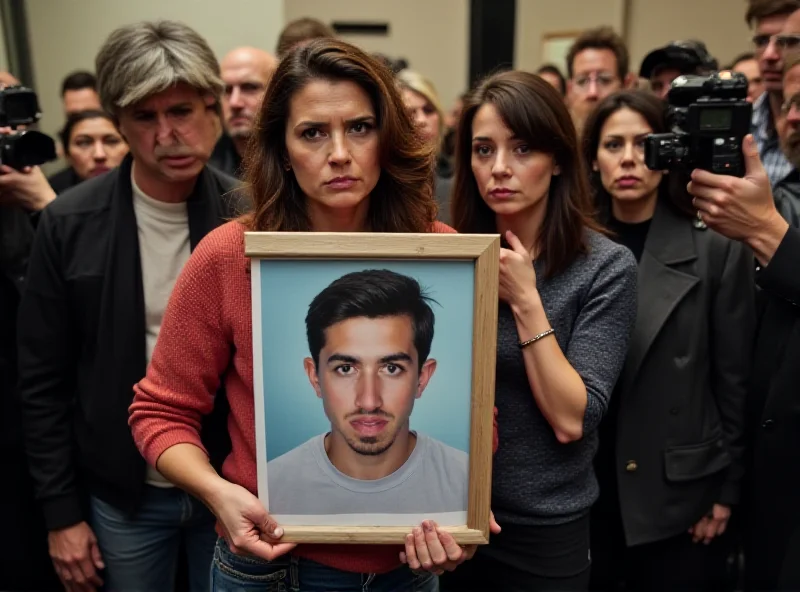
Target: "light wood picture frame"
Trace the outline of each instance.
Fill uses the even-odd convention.
[[[436,519],[441,529],[451,533],[459,544],[487,544],[489,536],[498,297],[500,235],[288,232],[249,232],[245,234],[245,255],[250,258],[253,336],[253,367],[258,496],[285,531],[281,541],[303,543],[401,544],[419,522],[403,523],[408,515],[371,514],[376,522],[349,521],[357,514],[325,514],[326,498],[320,500],[311,523],[285,513],[270,508],[270,485],[279,488],[277,475],[299,474],[300,470],[287,471],[287,464],[274,463],[314,442],[316,459],[325,456],[325,437],[305,423],[325,421],[328,432],[332,430],[327,405],[323,415],[319,389],[314,397],[312,372],[306,364],[307,376],[298,377],[300,347],[310,356],[304,317],[320,288],[353,271],[383,269],[415,277],[423,288],[433,283],[433,299],[444,298],[437,308],[431,359],[437,351],[436,373],[424,391],[430,392],[443,366],[452,380],[439,380],[437,393],[460,399],[441,418],[436,411],[417,417],[416,410],[427,397],[416,394],[409,423],[412,431],[421,423],[454,432],[462,404],[464,421],[463,438],[469,437],[464,464],[468,476],[466,512],[446,514],[457,521],[445,525],[421,508],[422,519]],[[300,487],[303,495],[290,495],[288,505],[318,489],[314,486]],[[291,440],[304,430],[316,435],[300,445]],[[468,399],[454,387],[460,379],[470,392]],[[457,351],[467,352],[472,364],[464,365],[462,356],[453,361]],[[452,403],[435,399],[426,410]],[[469,326],[472,334],[466,340],[462,325]],[[436,492],[416,494],[435,500]],[[434,439],[417,434],[416,448],[420,448],[421,438]],[[311,413],[301,405],[316,406]],[[328,371],[319,363],[319,375]],[[268,480],[268,463],[274,480]],[[294,476],[279,483],[296,480]]]

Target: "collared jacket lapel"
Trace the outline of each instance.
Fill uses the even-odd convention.
[[[732,505],[738,502],[742,474],[744,409],[755,319],[752,254],[742,245],[727,239],[678,212],[666,202],[659,202],[652,220],[639,266],[637,319],[623,372],[615,393],[617,410],[614,432],[614,473],[627,544],[632,545],[648,543],[683,534],[717,503]]]
[[[99,417],[117,419],[109,425],[119,425],[116,421],[127,421],[127,409],[132,396],[132,386],[145,375],[146,367],[145,307],[137,221],[134,210],[131,177],[133,161],[130,155],[120,165],[110,204],[111,241],[107,255],[98,331],[98,351],[109,352],[111,363],[96,369],[105,376],[104,383],[111,386],[108,397],[92,402]],[[234,215],[230,205],[230,196],[224,194],[230,187],[221,187],[217,178],[204,167],[199,176],[187,203],[190,243],[192,251],[206,234]],[[128,453],[138,457],[138,451],[132,446]]]
[[[38,231],[27,289],[19,314],[19,326],[24,327],[20,339],[20,397],[48,407],[41,417],[74,417],[73,425],[66,423],[58,430],[37,415],[28,419],[26,439],[31,446],[32,472],[49,528],[61,528],[82,519],[81,507],[87,491],[126,511],[136,510],[144,485],[145,465],[128,428],[128,409],[133,396],[133,385],[146,374],[145,312],[138,234],[131,183],[132,158],[130,154],[117,169],[78,185],[55,200],[44,212]],[[236,180],[208,167],[203,169],[187,202],[191,248],[195,248],[206,234],[241,213]],[[226,428],[227,400],[218,396],[212,413],[203,420],[202,438],[217,469],[231,446]]]
[[[629,348],[629,358],[621,377],[625,389],[630,388],[651,346],[674,309],[700,280],[688,267],[697,257],[691,226],[668,206],[659,201],[645,244],[639,267],[637,319]]]

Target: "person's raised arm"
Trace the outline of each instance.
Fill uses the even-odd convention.
[[[200,438],[202,417],[211,412],[222,377],[232,361],[232,330],[221,307],[226,287],[223,270],[230,274],[242,260],[232,260],[226,252],[219,233],[213,232],[198,245],[178,278],[166,309],[157,344],[145,377],[135,386],[129,421],[134,439],[144,458],[172,483],[196,496],[217,516],[225,537],[232,550],[271,560],[291,549],[295,545],[269,543],[261,537],[277,541],[284,534],[255,496],[247,490],[222,478],[213,468]]]
[[[800,229],[790,226],[777,210],[773,197],[770,183],[760,159],[755,141],[749,134],[743,141],[743,154],[745,165],[745,174],[743,178],[714,174],[700,169],[693,171],[688,190],[694,197],[693,203],[701,219],[712,229],[727,237],[747,244],[752,250],[760,265],[756,281],[765,290],[800,306],[800,274],[796,274],[796,262],[800,256]]]
[[[523,347],[523,357],[528,379],[535,401],[560,442],[567,443],[581,439],[585,433],[595,429],[604,415],[611,392],[623,365],[636,313],[636,266],[633,257],[619,256],[608,264],[590,288],[586,301],[575,322],[569,342],[565,352],[551,333]],[[536,278],[530,256],[515,235],[509,233],[507,239],[512,249],[502,249],[500,264],[500,295],[509,303],[517,325],[519,340],[523,343],[547,333],[551,328],[536,286]]]
[[[761,266],[767,266],[775,254],[790,226],[777,210],[768,177],[759,156],[757,145],[751,134],[744,138],[742,150],[746,174],[741,178],[733,176],[716,174],[700,169],[693,170],[687,189],[694,196],[693,203],[701,220],[712,229],[729,238],[749,244]]]
[[[0,204],[10,204],[17,205],[32,213],[39,213],[51,202],[55,199],[56,195],[43,173],[38,166],[30,167],[25,167],[21,170],[17,170],[5,165],[0,165]]]

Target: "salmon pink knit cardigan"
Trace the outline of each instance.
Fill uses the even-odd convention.
[[[180,443],[191,443],[205,451],[200,439],[201,418],[213,409],[215,392],[223,385],[231,408],[227,423],[233,447],[222,468],[222,477],[257,494],[251,311],[251,289],[248,259],[244,256],[244,225],[232,220],[209,233],[196,248],[177,281],[165,313],[157,345],[145,377],[135,387],[129,422],[137,446],[148,463],[153,467],[165,449]],[[400,566],[399,554],[402,547],[390,545],[316,545],[302,544],[292,552],[297,555],[340,570],[365,573],[385,573]],[[436,221],[431,230],[437,233],[454,233],[453,229]],[[494,448],[498,445],[495,425]]]

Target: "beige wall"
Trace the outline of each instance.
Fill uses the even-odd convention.
[[[467,0],[286,0],[284,10],[286,22],[296,18],[307,16],[318,18],[324,22],[341,21],[390,22],[390,34],[385,37],[364,35],[360,36],[346,36],[342,38],[372,52],[380,52],[395,58],[404,57],[409,61],[410,67],[429,77],[434,83],[446,110],[457,96],[467,88],[469,61],[468,47],[469,21],[469,4]]]
[[[204,35],[219,57],[236,45],[251,44],[273,50],[284,23],[302,16],[313,16],[327,22],[336,20],[385,21],[391,23],[388,37],[366,36],[345,37],[368,50],[408,59],[412,66],[433,80],[447,108],[468,83],[469,53],[469,0],[225,0],[221,2],[197,0],[28,0],[27,6],[35,84],[44,113],[41,129],[53,135],[63,123],[58,89],[63,76],[77,68],[93,69],[94,56],[99,46],[112,29],[124,23],[159,17],[181,19]],[[639,62],[649,50],[672,40],[696,36],[705,40],[711,52],[724,63],[741,51],[749,50],[749,32],[743,20],[744,0],[517,0],[515,67],[531,70],[541,65],[543,36],[548,33],[562,33],[607,24],[622,32],[627,21],[632,70],[638,71]],[[731,9],[720,10],[723,2]]]
[[[0,25],[0,70],[4,71],[8,71],[8,61],[6,48],[5,41],[4,30],[1,22]]]
[[[515,37],[515,68],[532,71],[542,64],[543,39],[545,34],[560,34],[578,31],[602,24],[612,26],[618,31],[622,30],[624,0],[517,0],[517,7]],[[634,0],[647,3],[653,0]]]
[[[637,73],[641,61],[648,52],[673,40],[696,37],[705,41],[709,50],[723,65],[739,53],[751,50],[749,39],[751,35],[744,21],[745,4],[742,0],[601,0],[518,0],[515,51],[515,67],[532,71],[542,63],[542,40],[545,33],[563,33],[607,24],[622,34],[628,22],[627,39],[631,56],[631,69]]]
[[[752,50],[750,39],[752,35],[744,21],[746,6],[743,0],[673,0],[669,3],[656,0],[631,0],[630,16],[631,28],[628,38],[632,67],[636,68],[637,74],[640,62],[653,48],[665,45],[673,40],[696,38],[704,41],[710,53],[719,60],[721,67],[740,53]]]
[[[121,25],[142,20],[160,18],[180,20],[193,27],[208,40],[211,47],[219,57],[234,47],[249,44],[273,51],[283,23],[283,0],[228,0],[220,1],[198,0],[31,0],[26,3],[36,90],[44,113],[41,123],[41,130],[52,135],[64,124],[59,94],[61,81],[71,71],[81,68],[94,70],[94,57],[99,47],[112,30]]]

